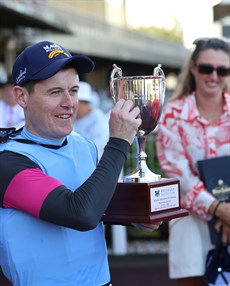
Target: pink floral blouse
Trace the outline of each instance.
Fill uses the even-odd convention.
[[[157,131],[157,153],[160,164],[166,178],[167,177],[178,178],[180,181],[182,207],[187,209],[194,214],[199,216],[206,220],[211,219],[207,211],[214,199],[212,195],[206,190],[204,184],[199,178],[197,167],[197,161],[204,159],[227,155],[230,155],[230,94],[225,94],[225,103],[223,113],[217,122],[211,124],[201,117],[197,108],[194,94],[190,95],[168,103],[164,106]]]

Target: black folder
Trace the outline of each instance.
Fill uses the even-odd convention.
[[[220,157],[208,159],[198,161],[197,164],[201,180],[203,181],[206,188],[218,201],[222,201],[229,202],[230,200],[230,156],[224,156]],[[213,226],[215,224],[216,218],[213,218],[209,223],[210,234],[212,242],[215,243],[216,241],[216,233]]]

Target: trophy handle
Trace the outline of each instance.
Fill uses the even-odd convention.
[[[153,73],[154,76],[158,76],[163,78],[163,88],[164,90],[162,94],[163,99],[162,100],[162,106],[165,100],[165,87],[166,89],[165,81],[166,81],[164,72],[161,67],[163,65],[159,64],[154,68]]]
[[[159,64],[158,63],[157,67],[154,68],[153,73],[154,76],[162,76],[165,80],[165,76],[163,71],[161,67],[163,65]]]
[[[110,90],[113,101],[116,103],[116,98],[114,90],[114,78],[117,77],[122,77],[122,72],[121,68],[117,67],[117,65],[115,64],[113,64],[113,69],[110,76]]]

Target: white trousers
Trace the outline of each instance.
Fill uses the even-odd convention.
[[[198,276],[203,276],[205,271],[205,266],[206,258],[208,251],[214,246],[211,244],[208,226],[207,222],[204,221],[199,218],[192,215],[190,215],[187,217],[171,220],[169,223],[169,276],[171,279]]]

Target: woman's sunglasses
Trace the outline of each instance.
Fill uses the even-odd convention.
[[[209,64],[199,64],[197,65],[199,73],[204,74],[212,74],[214,70],[217,72],[218,76],[224,76],[222,77],[230,75],[230,68],[221,67],[221,66],[216,68]]]

